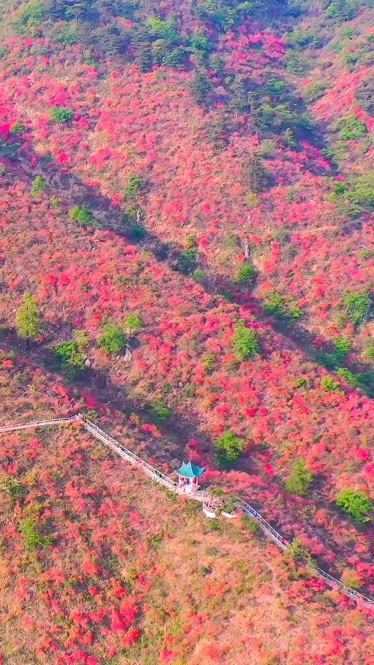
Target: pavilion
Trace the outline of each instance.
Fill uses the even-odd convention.
[[[199,480],[204,472],[206,468],[202,468],[195,465],[190,461],[184,462],[181,466],[176,472],[178,475],[178,487],[183,489],[186,493],[193,493],[199,489]]]

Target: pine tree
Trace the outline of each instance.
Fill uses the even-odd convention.
[[[242,77],[238,76],[235,78],[231,88],[232,97],[231,100],[231,108],[235,111],[242,113],[249,111],[248,94],[246,88],[245,82]]]
[[[206,105],[207,98],[211,90],[211,84],[207,76],[201,71],[197,71],[194,77],[191,82],[190,87],[192,95],[196,103],[200,106]]]
[[[246,166],[246,179],[251,192],[254,194],[258,194],[262,192],[266,189],[270,182],[270,177],[268,172],[263,164],[262,158],[256,152],[249,160]]]
[[[40,317],[34,297],[29,293],[24,293],[23,302],[19,308],[16,317],[16,326],[17,332],[20,338],[26,340],[26,347],[29,348],[31,341],[36,341],[40,335]]]

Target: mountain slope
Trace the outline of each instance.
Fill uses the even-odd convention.
[[[370,611],[325,588],[323,582],[311,578],[293,559],[285,559],[275,547],[252,533],[245,524],[207,520],[193,502],[172,499],[79,429],[72,427],[1,435],[2,456],[0,469],[1,567],[1,662],[6,664],[57,663],[110,664],[186,663],[263,663],[281,659],[285,663],[348,663],[371,663],[372,641]],[[27,359],[12,359],[3,351],[0,394],[9,422],[54,417],[69,408],[70,395],[60,382],[52,382],[53,376],[33,367]],[[113,434],[142,454],[151,446],[152,436],[124,417]],[[114,412],[107,414],[108,424],[114,416]]]
[[[96,409],[101,418],[111,403],[163,436],[153,444],[156,459],[171,466],[186,453],[208,467],[208,480],[243,493],[290,539],[297,537],[335,576],[354,574],[356,584],[369,594],[373,585],[371,525],[357,524],[337,509],[337,496],[345,489],[361,491],[373,500],[373,461],[371,439],[373,416],[372,225],[370,68],[371,60],[370,6],[353,2],[266,3],[202,2],[21,2],[10,0],[2,5],[0,77],[1,318],[5,348],[21,353],[15,330],[18,309],[26,292],[33,293],[42,321],[42,334],[27,353],[31,363],[58,371],[83,394],[87,409]],[[313,479],[299,496],[290,482],[302,467]],[[219,449],[222,435],[237,443],[233,462]]]

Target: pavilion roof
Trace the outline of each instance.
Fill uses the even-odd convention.
[[[183,462],[180,468],[176,471],[178,475],[187,478],[198,478],[204,473],[205,469],[195,465],[191,461],[187,462]]]

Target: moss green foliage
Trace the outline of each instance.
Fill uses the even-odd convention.
[[[367,128],[364,122],[358,119],[355,115],[351,115],[339,119],[337,123],[335,123],[334,128],[335,131],[338,132],[339,138],[344,141],[357,140],[359,139],[367,133]]]
[[[336,502],[337,506],[345,513],[358,522],[364,523],[371,519],[367,516],[371,513],[372,505],[370,499],[363,491],[355,491],[351,489],[347,489],[341,491],[337,497]]]
[[[345,586],[349,589],[357,590],[358,589],[362,586],[362,580],[359,574],[358,574],[353,570],[345,569],[343,572],[342,580]]]
[[[32,0],[22,5],[18,13],[17,22],[22,25],[26,25],[32,27],[38,26],[43,19],[45,11],[44,3],[40,0]]]
[[[32,183],[31,194],[33,197],[37,197],[41,195],[46,189],[46,183],[44,178],[40,176],[36,177]]]
[[[23,123],[21,122],[15,122],[10,128],[10,133],[13,134],[23,134],[25,130],[25,127]]]
[[[315,102],[318,99],[323,96],[325,92],[329,87],[328,83],[323,81],[313,81],[307,85],[304,90],[304,98],[306,102],[311,103]]]
[[[172,413],[172,412],[164,403],[160,401],[157,401],[152,404],[152,409],[154,413],[160,421],[164,421],[171,417]]]
[[[146,21],[146,25],[150,34],[155,37],[167,40],[170,43],[178,41],[179,37],[177,30],[177,24],[175,16],[171,15],[166,20],[162,20],[158,17],[152,16],[147,17]]]
[[[67,377],[73,380],[80,378],[86,369],[85,361],[86,359],[86,347],[88,344],[88,338],[85,332],[86,331],[78,330],[74,332],[74,339],[60,343],[51,349],[58,363],[59,367]]]
[[[334,351],[329,354],[321,353],[316,355],[316,360],[328,369],[333,370],[337,370],[344,361],[347,355],[350,351],[350,345],[349,341],[343,338],[337,338],[334,342]],[[327,377],[325,377],[326,381],[325,382],[327,386]]]
[[[349,189],[345,192],[345,197],[353,207],[364,208],[374,212],[374,173],[372,171],[351,179],[349,185],[350,185]]]
[[[325,14],[328,19],[336,20],[341,21],[347,21],[353,18],[356,14],[360,3],[356,0],[328,0],[325,4]]]
[[[224,494],[223,494],[222,498],[223,502],[222,504],[221,511],[223,511],[229,514],[231,514],[235,513],[238,507],[238,502],[235,496]]]
[[[344,338],[337,338],[334,342],[335,349],[333,353],[333,359],[336,365],[339,365],[346,357],[350,351],[350,345],[349,341]]]
[[[267,295],[264,301],[264,308],[266,312],[280,319],[296,320],[302,317],[303,313],[296,303],[275,291],[273,291]]]
[[[119,325],[115,324],[109,324],[109,323],[104,326],[104,329],[98,340],[98,346],[106,351],[106,353],[113,355],[119,353],[124,350],[126,343],[126,337],[122,329]]]
[[[50,111],[50,117],[55,123],[60,124],[64,124],[72,120],[73,116],[73,111],[69,109],[63,107],[55,106]]]
[[[241,285],[245,285],[249,284],[252,280],[255,274],[255,270],[254,270],[253,266],[247,263],[243,263],[239,268],[235,277],[234,282]]]
[[[353,373],[349,368],[341,367],[336,369],[337,375],[344,379],[347,383],[351,385],[352,387],[360,389],[366,393],[369,397],[374,398],[374,372]]]
[[[198,251],[196,247],[189,247],[189,248],[182,250],[178,257],[175,265],[175,269],[185,275],[189,275],[195,272],[196,266],[197,265]]]
[[[246,530],[248,532],[252,535],[256,535],[260,532],[260,528],[258,524],[248,515],[244,514],[241,519],[241,522],[243,526]]]
[[[207,374],[209,374],[214,370],[215,364],[215,359],[213,355],[209,354],[203,357],[202,363],[203,367]]]
[[[35,341],[40,337],[41,331],[41,322],[38,309],[34,297],[29,293],[25,293],[23,297],[23,303],[19,308],[16,315],[16,328],[18,336],[28,342]]]
[[[369,314],[371,307],[371,300],[369,292],[367,290],[360,293],[351,293],[346,295],[344,302],[345,311],[347,316],[356,327],[358,326],[366,320]]]
[[[204,271],[200,269],[196,269],[192,274],[191,276],[193,280],[199,283],[202,283],[204,280],[206,276],[205,272]]]
[[[297,141],[293,132],[289,127],[285,132],[284,135],[284,140],[286,145],[290,147],[296,147],[297,145]]]
[[[285,484],[286,490],[290,493],[295,494],[301,496],[306,496],[314,480],[313,474],[309,472],[306,466],[305,460],[299,459],[294,463],[292,471],[290,475]]]
[[[260,353],[260,348],[257,337],[257,332],[253,329],[245,327],[245,320],[240,320],[238,324],[234,329],[233,344],[236,357],[241,361],[252,357]]]
[[[136,197],[141,190],[145,184],[143,178],[135,174],[131,174],[128,183],[125,187],[123,191],[123,198],[128,199],[132,199]]]
[[[128,330],[130,334],[135,334],[140,331],[140,330],[142,326],[142,321],[140,317],[140,316],[134,314],[130,314],[126,316],[125,321],[125,326],[127,330]]]
[[[231,431],[226,432],[213,442],[216,453],[216,459],[220,466],[229,466],[236,461],[245,448],[245,442],[241,439],[235,436]]]
[[[325,392],[329,392],[333,393],[337,392],[341,392],[340,386],[339,382],[333,379],[332,377],[328,376],[324,376],[323,378],[322,376],[320,383],[321,387],[324,391]]]
[[[69,211],[69,215],[70,219],[76,223],[81,226],[95,226],[95,220],[93,215],[91,211],[85,208],[78,206],[76,206]]]
[[[89,339],[87,334],[86,331],[78,329],[74,331],[74,340],[78,345],[79,349],[83,351],[87,346],[89,343]]]
[[[17,478],[9,476],[4,476],[0,481],[0,491],[6,492],[11,497],[14,502],[23,499],[27,494],[27,489],[25,485]]]
[[[293,96],[289,85],[283,80],[279,78],[270,77],[262,88],[255,90],[250,90],[248,102],[255,123],[259,130],[264,131],[272,130],[277,133],[289,129],[295,132],[303,131],[312,129],[312,122],[302,103]],[[296,52],[289,51],[286,55],[287,70],[295,74],[303,73],[305,68],[304,62]]]
[[[65,25],[67,26],[60,25],[57,36],[57,41],[64,45],[70,45],[77,44],[79,40],[77,30],[71,25]]]
[[[195,31],[190,42],[191,49],[195,56],[198,65],[203,66],[208,64],[209,56],[210,52],[214,49],[214,44],[208,39],[205,30],[199,29]]]
[[[30,551],[35,550],[39,546],[43,547],[47,547],[51,545],[53,541],[52,537],[48,535],[47,536],[43,536],[40,531],[40,526],[36,520],[36,517],[31,516],[22,520],[20,524],[20,531],[24,538],[25,542],[25,548]]]
[[[300,561],[308,563],[310,565],[314,565],[311,555],[308,551],[303,544],[302,540],[300,538],[296,538],[292,540],[292,541],[287,551],[287,556],[294,561]]]

